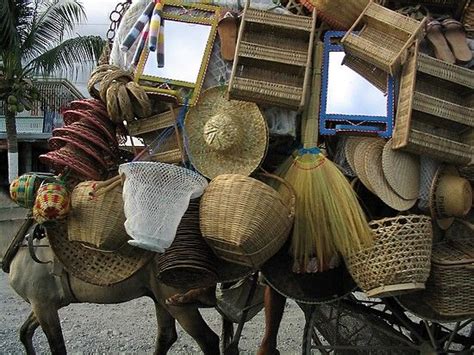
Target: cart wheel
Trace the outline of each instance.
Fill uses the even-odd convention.
[[[303,310],[307,316],[303,342],[303,354],[312,354],[314,350],[324,354],[340,354],[344,355],[361,354],[418,354],[419,347],[412,342],[410,338],[395,329],[383,320],[367,312],[365,306],[352,307],[353,298],[351,296],[335,302],[309,306],[302,306]]]

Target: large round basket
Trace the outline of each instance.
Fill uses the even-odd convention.
[[[124,228],[125,216],[123,208],[122,191],[122,187],[119,180],[117,184],[109,184],[102,182],[88,181],[79,184],[74,188],[71,199],[71,211],[68,217],[68,236],[69,240],[83,243],[102,250],[112,251],[119,248],[130,239]]]
[[[52,249],[55,255],[69,273],[85,282],[100,286],[109,286],[125,280],[135,274],[151,260],[155,254],[154,253],[130,246],[127,243],[114,253],[90,249],[82,243],[69,241],[67,233],[67,223],[64,221],[54,223],[50,223],[46,225],[46,233]]]
[[[216,271],[217,257],[202,237],[199,226],[199,211],[200,199],[195,199],[190,201],[189,206],[182,219],[178,227],[174,241],[166,251],[156,259],[158,267],[158,276],[161,281],[170,286],[183,289],[187,289],[204,287],[208,287],[216,284],[218,279]]]
[[[277,252],[286,241],[293,222],[295,197],[292,187],[281,178],[271,175],[291,191],[287,200],[278,192],[271,187],[258,180],[238,174],[225,174],[213,179],[205,191],[201,200],[200,219],[201,232],[215,253],[221,258],[242,265],[257,268]]]
[[[362,290],[366,292],[369,297],[380,297],[397,295],[425,288],[425,283],[429,275],[432,240],[432,226],[430,217],[419,215],[408,215],[391,218],[387,218],[370,222],[370,226],[375,234],[375,240],[373,245],[346,258],[346,265],[353,278]]]

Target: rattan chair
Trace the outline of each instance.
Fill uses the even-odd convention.
[[[409,58],[403,69],[400,85],[399,101],[395,127],[393,135],[393,148],[405,150],[417,154],[430,156],[438,160],[458,165],[466,165],[471,163],[474,158],[474,148],[472,136],[474,129],[474,71],[470,70],[441,61],[423,54],[418,54],[416,44],[410,51]]]
[[[421,22],[388,9],[371,1],[341,41],[346,53],[370,63],[392,75],[396,74],[406,58],[406,52],[408,48],[417,38],[422,37],[422,32],[426,19]],[[362,28],[358,33],[354,30],[362,26]]]
[[[299,110],[304,106],[307,85],[310,74],[310,66],[316,16],[316,12],[310,17],[295,15],[286,15],[250,8],[248,1],[242,18],[232,73],[229,84],[229,98]]]

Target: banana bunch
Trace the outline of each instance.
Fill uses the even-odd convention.
[[[137,118],[143,118],[151,115],[151,103],[146,93],[143,88],[133,81],[133,77],[131,73],[113,65],[104,64],[97,67],[91,75],[88,85],[88,91],[93,97],[103,101],[106,105],[108,113],[112,121],[116,123],[121,124],[124,120],[128,122],[134,121]]]

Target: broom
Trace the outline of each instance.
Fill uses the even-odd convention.
[[[296,192],[296,211],[291,246],[291,250],[296,264],[301,266],[304,271],[311,257],[317,256],[319,271],[323,271],[328,268],[331,259],[339,253],[345,256],[358,251],[372,242],[372,234],[354,191],[346,178],[334,164],[322,154],[318,147],[318,128],[321,81],[322,54],[323,44],[319,41],[315,47],[313,61],[313,75],[310,99],[302,117],[303,148],[299,150],[291,165],[283,176],[294,188]]]

